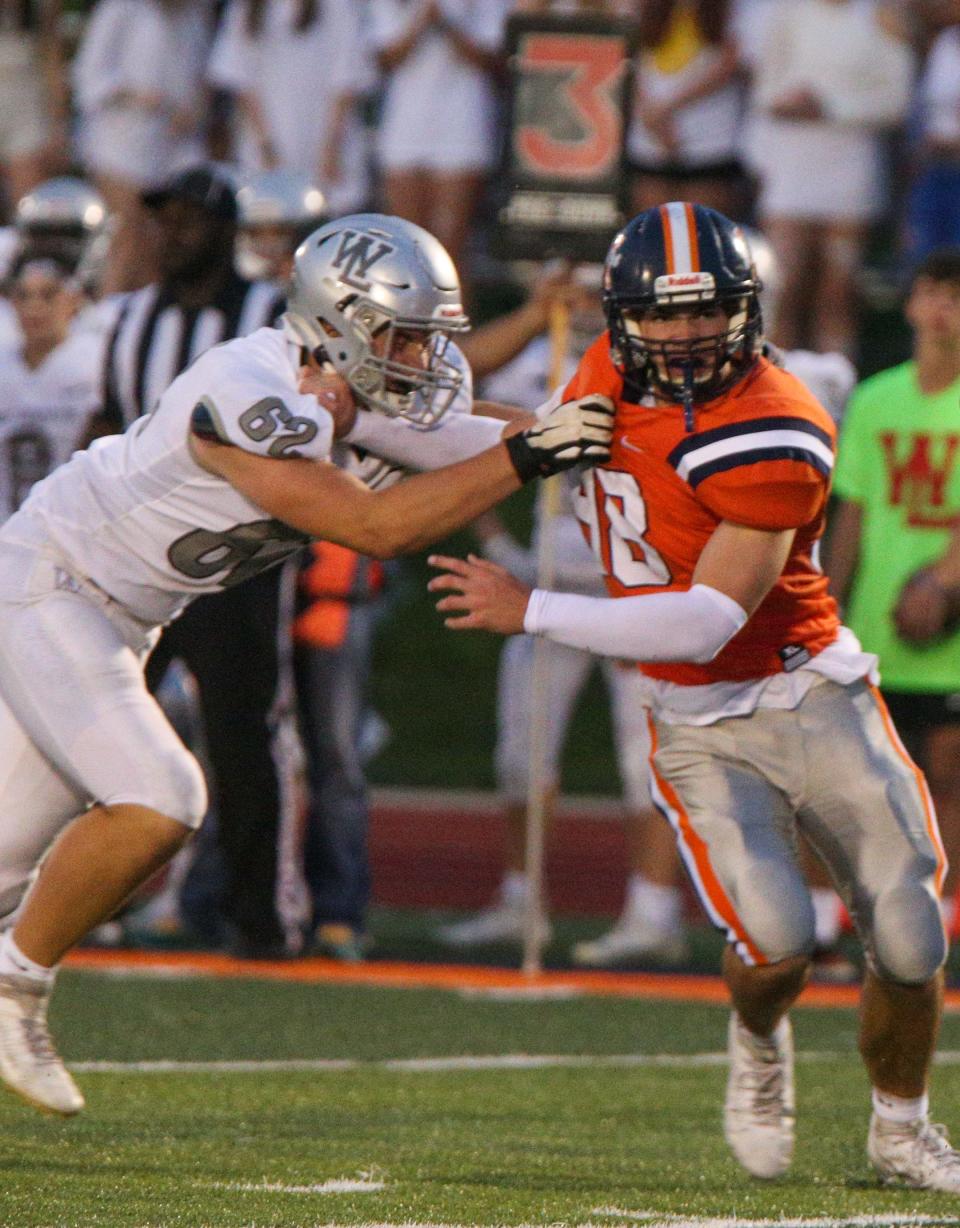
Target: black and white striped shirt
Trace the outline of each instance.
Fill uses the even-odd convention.
[[[109,340],[105,358],[103,414],[109,426],[120,432],[143,414],[150,411],[173,380],[202,353],[221,342],[249,334],[262,327],[274,324],[283,308],[283,295],[273,282],[249,282],[234,274],[208,306],[193,308],[180,307],[161,284],[153,284],[130,294],[123,304]]]

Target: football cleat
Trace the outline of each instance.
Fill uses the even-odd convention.
[[[9,974],[0,976],[0,1076],[9,1089],[39,1110],[66,1116],[78,1114],[84,1107],[84,1098],[56,1051],[49,1034],[46,1016],[51,988],[28,977]]]
[[[641,916],[623,915],[611,929],[596,939],[576,943],[571,952],[572,962],[580,966],[605,967],[627,962],[647,960],[664,964],[682,964],[690,957],[689,945],[681,926],[664,928],[654,926]]]
[[[912,1188],[927,1189],[955,1194],[960,1193],[960,1154],[948,1142],[944,1126],[931,1123],[926,1116],[907,1123],[890,1121],[873,1114],[869,1129],[867,1145],[868,1158],[884,1183],[900,1183]]]
[[[436,931],[436,938],[447,946],[464,947],[502,942],[522,943],[524,938],[525,908],[523,904],[513,905],[500,902],[461,922],[443,926]],[[550,940],[552,929],[547,918],[540,913],[537,923],[538,941],[543,945]]]
[[[788,1018],[782,1019],[769,1040],[758,1037],[746,1029],[734,1012],[730,1020],[728,1036],[729,1072],[724,1109],[724,1131],[727,1142],[739,1163],[754,1176],[766,1179],[777,1177],[788,1169],[793,1155],[795,1107],[794,1098],[792,1030]]]

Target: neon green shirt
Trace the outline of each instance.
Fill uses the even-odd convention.
[[[914,571],[939,557],[948,543],[951,528],[960,518],[960,380],[936,395],[923,395],[916,384],[915,363],[909,362],[880,373],[858,385],[849,401],[839,443],[834,489],[839,496],[862,505],[863,525],[859,562],[845,618],[866,649],[879,655],[883,685],[892,690],[947,693],[960,690],[960,631],[922,647],[908,644],[897,636],[891,615],[903,583]]]

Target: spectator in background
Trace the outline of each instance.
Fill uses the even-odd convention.
[[[0,5],[0,183],[7,205],[12,205],[46,177],[62,168],[67,158],[67,124],[69,113],[69,95],[61,30],[62,0],[1,0]]]
[[[891,35],[874,4],[848,0],[778,0],[755,66],[751,157],[760,181],[759,211],[763,228],[773,246],[782,269],[783,285],[772,329],[780,344],[790,349],[806,345],[816,350],[853,354],[857,340],[857,281],[869,224],[881,212],[883,199],[877,135],[903,119],[909,102],[914,58],[908,46]]]
[[[299,573],[298,612],[293,625],[295,681],[301,733],[306,759],[308,798],[303,843],[302,869],[311,904],[307,948],[350,963],[364,958],[371,879],[367,845],[369,814],[362,746],[374,636],[384,579],[384,565],[345,547],[327,542],[316,542],[305,553]]]
[[[19,325],[19,339],[0,350],[0,519],[3,523],[21,504],[34,484],[67,460],[78,447],[98,406],[103,347],[93,343],[88,335],[71,335],[71,324],[84,298],[68,265],[61,259],[25,251],[17,258],[8,281],[8,294]]]
[[[298,172],[323,188],[331,215],[356,211],[366,203],[369,191],[366,137],[358,106],[361,95],[373,85],[373,75],[362,33],[362,6],[350,0],[230,0],[210,56],[209,81],[232,94],[236,101],[236,158],[245,173],[281,169]]]
[[[635,213],[671,200],[690,199],[717,209],[737,217],[743,212],[744,174],[739,158],[739,130],[742,101],[738,47],[732,32],[728,0],[647,0],[640,8],[639,42],[633,116],[626,144],[633,178],[633,206]]]
[[[73,66],[81,159],[116,221],[103,292],[137,289],[149,282],[156,270],[144,242],[150,231],[141,203],[142,192],[156,187],[173,173],[201,160],[204,155],[204,71],[212,30],[212,10],[205,0],[99,0],[89,19]]]
[[[949,920],[956,921],[956,867],[960,862],[960,637],[955,622],[946,620],[945,588],[936,566],[960,517],[960,246],[932,251],[918,267],[904,312],[914,331],[912,360],[871,377],[858,387],[850,403],[840,440],[834,487],[840,500],[834,515],[825,564],[837,597],[847,596],[847,621],[868,651],[879,655],[884,695],[895,723],[908,749],[927,775],[952,867],[943,901]]]
[[[908,248],[914,261],[922,260],[934,248],[948,244],[960,244],[960,21],[940,31],[931,47],[918,88],[919,118],[918,167],[908,206]]]
[[[373,42],[386,85],[377,135],[377,159],[383,173],[383,191],[388,211],[428,228],[444,244],[462,275],[468,272],[464,256],[469,229],[484,179],[497,158],[496,79],[506,18],[511,8],[511,0],[372,0],[369,7]]]

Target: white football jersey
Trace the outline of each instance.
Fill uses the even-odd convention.
[[[66,462],[80,444],[90,417],[100,406],[99,388],[104,348],[88,339],[70,336],[34,370],[25,364],[19,345],[0,350],[0,521],[5,520],[22,505],[32,487],[56,468]]]
[[[68,569],[88,578],[138,618],[153,625],[170,621],[194,595],[215,592],[256,574],[300,548],[307,538],[270,517],[225,481],[199,467],[189,450],[190,419],[199,406],[223,441],[260,456],[328,459],[333,439],[333,420],[313,396],[298,392],[299,349],[279,329],[265,328],[207,350],[169,386],[153,412],[137,420],[124,434],[102,438],[36,486],[21,510],[0,531],[0,536],[59,554]]]

